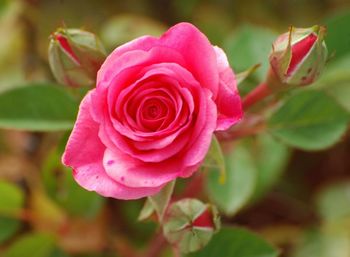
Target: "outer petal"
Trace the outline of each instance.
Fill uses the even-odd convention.
[[[237,88],[236,84],[236,80],[233,72],[229,65],[226,55],[221,48],[216,46],[214,47],[216,54],[220,81],[219,84],[219,89],[218,96],[216,100],[218,111],[218,115],[217,126],[216,130],[225,130],[236,123],[241,119],[243,115],[243,111],[240,97]]]
[[[214,98],[216,98],[218,91],[218,76],[215,51],[206,36],[202,33],[194,26],[188,23],[179,23],[171,28],[164,34],[159,39],[154,37],[147,36],[138,38],[126,44],[115,49],[109,57],[108,57],[98,73],[97,81],[105,80],[111,69],[115,67],[114,62],[125,53],[134,50],[141,50],[148,51],[157,46],[170,48],[169,49],[176,51],[182,55],[186,63],[186,67],[193,74],[203,87],[208,88],[213,94]]]
[[[127,69],[132,68],[136,68],[141,69],[150,65],[157,63],[168,62],[172,62],[177,63],[182,66],[187,66],[184,58],[179,52],[174,49],[167,47],[154,45],[151,49],[132,49],[129,51],[124,52],[119,49],[124,47],[122,46],[117,48],[108,56],[98,72],[97,77],[97,87],[108,87],[112,85],[115,87],[120,88],[120,85],[114,85],[115,83],[120,84],[118,81],[114,81],[118,76],[119,78],[121,72]],[[130,78],[135,81],[138,77],[137,73],[132,72]],[[143,40],[143,37],[135,40],[137,42]]]
[[[166,183],[178,177],[185,168],[182,163],[182,160],[175,157],[163,162],[151,163],[143,162],[124,153],[115,149],[113,150],[106,149],[103,162],[108,175],[120,183],[130,187],[157,187],[162,186]]]
[[[210,146],[212,136],[216,126],[217,114],[217,110],[215,104],[211,98],[211,92],[207,90],[201,91],[202,95],[200,101],[198,104],[200,108],[197,119],[196,123],[194,126],[192,136],[192,141],[188,148],[184,150],[185,154],[184,160],[186,167],[195,166],[203,161],[207,153]],[[187,176],[186,174],[182,176]]]
[[[91,91],[85,97],[81,103],[77,120],[67,144],[62,160],[63,164],[71,167],[75,170],[73,174],[76,180],[81,186],[90,191],[94,191],[106,197],[111,197],[119,199],[134,199],[139,198],[157,193],[162,187],[130,188],[118,183],[108,176],[103,167],[102,163],[105,147],[101,142],[98,136],[99,125],[93,120],[90,113],[91,97]]]

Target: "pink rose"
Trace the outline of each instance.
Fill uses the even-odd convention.
[[[167,183],[177,178],[191,176],[201,164],[209,148],[213,133],[218,130],[225,130],[241,119],[242,115],[241,100],[237,90],[234,74],[229,66],[225,53],[219,48],[211,45],[207,38],[193,25],[186,23],[180,23],[171,28],[160,38],[146,36],[138,38],[117,48],[108,56],[97,75],[97,86],[87,94],[81,103],[77,121],[67,144],[62,163],[73,168],[76,181],[84,188],[95,191],[103,196],[121,199],[135,199],[155,194]]]

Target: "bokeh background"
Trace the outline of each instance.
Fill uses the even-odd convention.
[[[271,44],[277,35],[287,30],[288,26],[307,27],[317,24],[328,25],[327,43],[330,51],[329,70],[342,75],[341,80],[328,77],[335,86],[329,90],[341,90],[340,101],[345,107],[350,108],[350,0],[244,0],[23,0],[0,0],[0,91],[17,86],[54,81],[48,66],[47,49],[50,34],[59,26],[82,28],[93,32],[100,36],[108,51],[125,42],[145,34],[159,35],[172,25],[182,21],[192,22],[204,32],[213,44],[218,45],[226,51],[231,65],[238,73],[260,62],[262,67],[246,82],[240,85],[240,90],[243,95],[263,79],[268,68],[267,56],[271,49]],[[171,256],[169,250],[150,252],[149,245],[155,246],[157,226],[153,222],[139,223],[136,219],[144,201],[119,201],[103,198],[79,188],[72,179],[70,170],[61,167],[60,156],[68,135],[67,133],[45,133],[5,130],[0,132],[0,256],[13,257],[76,257],[100,257]],[[350,138],[348,132],[339,143],[327,150],[315,152],[306,152],[271,143],[265,150],[265,156],[260,162],[273,163],[267,168],[264,187],[233,217],[223,217],[223,222],[250,228],[281,249],[281,257],[350,257]],[[181,187],[185,188],[188,182],[180,181]],[[17,108],[22,108],[19,100]]]

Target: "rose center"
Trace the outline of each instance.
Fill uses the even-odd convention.
[[[144,102],[141,107],[142,112],[142,116],[144,120],[155,120],[160,119],[166,115],[167,111],[167,107],[161,100],[156,98],[151,98],[153,99],[149,99]]]
[[[158,106],[154,105],[150,106],[149,105],[147,112],[148,112],[148,116],[151,118],[157,118],[157,117],[159,114],[160,113],[159,110]]]
[[[168,127],[174,120],[176,118],[178,106],[182,105],[180,96],[170,87],[162,86],[157,84],[157,88],[152,84],[152,88],[141,87],[134,91],[127,101],[124,108],[125,120],[131,128],[137,131],[148,132],[153,132],[162,130]]]

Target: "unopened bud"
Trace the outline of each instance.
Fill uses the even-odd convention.
[[[182,252],[185,253],[193,252],[202,248],[208,243],[213,235],[220,227],[220,221],[216,207],[209,204],[205,204],[196,199],[183,199],[170,205],[166,214],[165,221],[163,227],[164,234],[167,240]]]
[[[90,86],[95,83],[97,72],[105,59],[106,58],[106,54],[101,42],[99,40],[94,34],[83,30],[59,28],[58,30],[51,35],[48,54],[50,67],[56,79],[59,83],[74,87]]]
[[[327,59],[327,49],[324,40],[326,29],[321,26],[312,26],[314,27],[304,29],[291,27],[289,32],[281,35],[277,39],[273,44],[273,50],[269,58],[272,71],[269,76],[274,75],[280,83],[295,86],[299,86],[308,85],[314,82],[318,78],[324,67]]]

